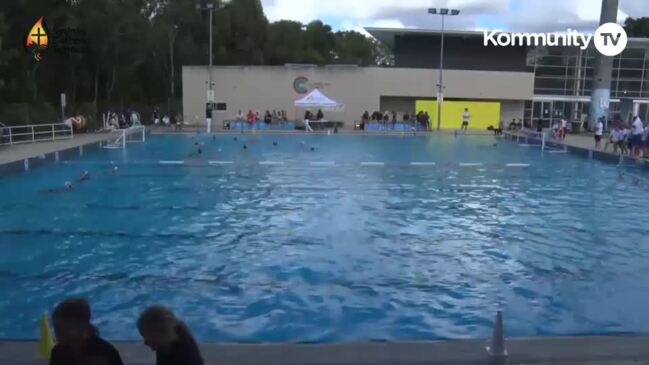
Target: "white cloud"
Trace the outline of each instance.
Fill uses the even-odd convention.
[[[428,7],[438,7],[459,8],[461,12],[460,16],[447,18],[448,29],[478,29],[490,26],[508,30],[547,31],[564,30],[568,27],[575,29],[594,30],[599,22],[599,14],[601,7],[601,0],[262,0],[267,17],[272,21],[283,19],[297,20],[305,23],[317,19],[321,19],[339,29],[349,29],[360,30],[366,26],[393,27],[438,28],[440,20],[425,13]],[[620,0],[620,7],[617,20],[621,22],[629,15],[636,17],[649,16],[649,0]],[[485,15],[489,18],[485,27]]]

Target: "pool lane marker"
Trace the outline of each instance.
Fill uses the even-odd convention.
[[[529,167],[530,165],[531,164],[521,163],[507,163],[506,166],[509,167]]]
[[[567,151],[563,150],[549,150],[546,152],[551,153],[567,153]]]
[[[233,164],[233,161],[208,161],[208,164],[213,165],[220,165]]]
[[[280,161],[261,161],[260,160],[259,165],[284,165],[284,162]]]
[[[384,166],[385,163],[383,162],[360,162],[360,165],[363,166]]]
[[[519,144],[519,146],[524,147],[530,147],[534,145],[530,144]]]
[[[433,166],[437,163],[433,162],[411,162],[410,165],[413,166]]]
[[[459,166],[465,167],[482,166],[483,166],[483,163],[478,162],[476,163],[461,163],[463,162],[459,163]]]
[[[166,161],[163,160],[159,161],[159,164],[164,165],[181,165],[185,164],[185,161]]]
[[[332,161],[311,161],[309,164],[312,166],[334,166],[336,162]]]

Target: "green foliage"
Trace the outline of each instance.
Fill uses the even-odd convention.
[[[624,27],[628,37],[649,37],[649,17],[633,18],[629,17],[625,20]]]
[[[131,107],[140,110],[144,120],[148,119],[149,110],[154,104],[173,113],[180,111],[179,99],[182,91],[182,65],[205,65],[209,56],[209,11],[197,9],[196,5],[218,0],[79,0],[74,2],[62,0],[0,0],[0,121],[21,123],[56,120],[60,92],[66,92],[69,113],[82,113],[95,124],[107,108],[118,109]],[[228,6],[213,11],[213,64],[218,65],[281,65],[287,63],[391,65],[391,53],[377,42],[357,32],[333,32],[330,26],[318,20],[307,24],[291,21],[267,22],[260,0],[233,0]],[[87,31],[88,52],[82,53],[47,51],[39,63],[23,49],[27,33],[40,16],[45,16],[48,32],[65,26]]]

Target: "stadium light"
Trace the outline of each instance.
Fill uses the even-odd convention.
[[[215,1],[211,0],[202,0],[195,5],[198,10],[205,10],[209,11],[209,67],[208,72],[209,76],[208,85],[208,89],[206,99],[206,114],[207,132],[210,133],[211,129],[212,110],[214,101],[212,67],[212,43],[213,33],[212,29],[213,17],[213,12],[215,8]],[[227,6],[232,0],[221,0],[216,2],[216,8],[221,9]]]
[[[443,56],[444,46],[445,16],[452,16],[459,15],[460,10],[456,9],[440,8],[439,10],[436,8],[428,8],[428,14],[437,15],[441,15],[442,17],[441,35],[440,54],[439,74],[438,93],[437,97],[438,105],[437,131],[441,129],[441,117],[442,113],[443,93]]]

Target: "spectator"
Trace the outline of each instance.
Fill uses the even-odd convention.
[[[603,134],[604,125],[603,120],[605,118],[601,117],[603,118],[599,118],[596,125],[594,138],[595,140],[595,149],[599,149],[601,146],[601,138]],[[563,121],[565,119],[562,119],[562,123]]]
[[[90,323],[91,313],[89,304],[84,299],[68,299],[56,305],[52,316],[57,342],[51,353],[50,365],[94,364],[117,365],[124,365],[117,350],[111,344],[99,337],[98,330]]]
[[[272,116],[271,114],[267,109],[264,115],[264,123],[266,124],[270,124],[272,121]]]
[[[395,128],[397,121],[397,113],[393,111],[392,114],[391,125],[392,123],[392,129],[396,129]]]
[[[640,154],[643,142],[642,140],[642,136],[644,133],[644,125],[641,119],[637,115],[634,117],[634,121],[632,125],[632,134],[631,138],[629,142],[629,146],[631,147],[631,155],[635,156]]]
[[[313,119],[313,115],[310,111],[308,108],[305,112],[304,119],[305,132],[312,132],[313,130],[310,125],[310,121]]]
[[[410,118],[409,114],[406,112],[403,117],[403,121],[405,122],[409,122]]]
[[[243,113],[242,113],[241,109],[239,109],[237,114],[236,116],[236,120],[240,122],[243,121],[244,121]]]
[[[176,317],[172,311],[165,307],[156,305],[148,308],[141,314],[138,320],[137,325],[139,331],[144,340],[145,345],[151,348],[156,354],[156,365],[205,365],[196,341],[187,325]]]
[[[253,127],[252,126],[255,122],[255,115],[252,110],[249,110],[248,114],[247,115],[247,121],[249,125],[249,126]]]
[[[564,140],[566,135],[567,129],[567,121],[565,118],[561,118],[560,121],[559,135],[561,140]]]
[[[155,125],[159,124],[160,122],[160,114],[159,107],[157,106],[155,106],[153,112],[153,121]]]
[[[256,111],[254,116],[255,118],[255,122],[262,120],[260,119],[260,115],[258,111]]]
[[[282,116],[282,120],[286,122],[287,120],[287,115],[286,110],[282,110],[281,114]]]
[[[423,118],[423,126],[424,130],[428,130],[429,128],[430,118],[428,112],[425,112]]]
[[[273,110],[271,115],[272,121],[279,121],[279,116],[276,110]]]
[[[321,109],[318,109],[317,113],[316,114],[316,119],[317,121],[321,121],[324,117],[323,113]]]
[[[388,111],[385,111],[383,115],[383,122],[384,126],[387,126],[388,122],[389,122],[390,116]]]
[[[465,133],[467,131],[471,116],[469,111],[468,108],[465,108],[464,110],[462,123],[461,127],[461,131],[462,129]]]

